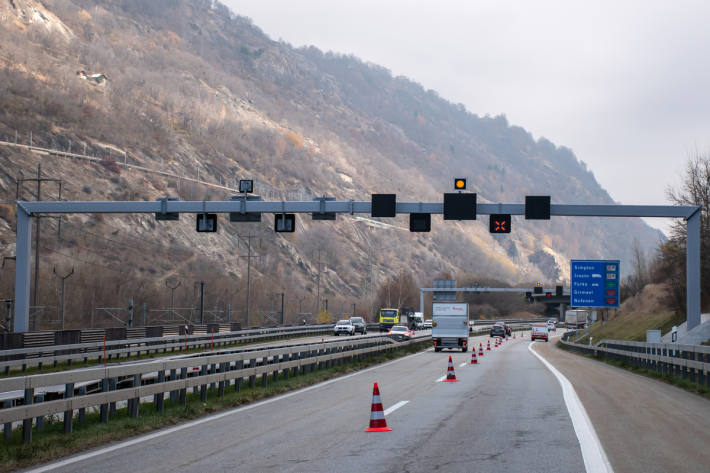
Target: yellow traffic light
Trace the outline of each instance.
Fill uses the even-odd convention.
[[[454,186],[456,190],[465,190],[466,188],[466,179],[464,178],[456,178],[455,181]]]

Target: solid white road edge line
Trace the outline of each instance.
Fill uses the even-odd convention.
[[[388,409],[384,410],[384,415],[386,416],[403,406],[407,404],[410,401],[406,400],[404,400],[398,402],[390,407]]]
[[[414,357],[433,350],[433,348],[403,357],[356,372],[329,380],[310,386],[261,401],[217,414],[190,421],[180,425],[118,443],[109,447],[102,448],[32,469],[25,473],[40,473],[63,467],[81,461],[140,443],[144,442],[195,426],[275,402],[346,379]]]
[[[533,349],[534,341],[528,345],[528,350],[540,360],[552,373],[557,379],[562,389],[564,400],[572,421],[575,432],[579,442],[585,467],[587,473],[613,473],[613,470],[606,455],[594,428],[577,394],[569,380],[562,374],[544,358]]]
[[[445,375],[441,377],[436,380],[435,382],[441,382],[446,379],[446,376],[448,375]]]
[[[462,362],[459,366],[459,367],[463,367],[467,365],[467,364],[465,361],[463,364]]]

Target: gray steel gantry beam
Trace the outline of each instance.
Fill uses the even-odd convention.
[[[31,233],[30,216],[39,213],[55,214],[76,213],[204,213],[251,213],[255,212],[270,213],[371,213],[371,201],[339,201],[335,200],[297,201],[267,201],[238,199],[227,201],[122,201],[115,202],[97,201],[55,201],[17,202],[17,233],[14,331],[27,332],[29,327],[29,309]],[[595,205],[551,204],[550,216],[603,217],[647,217],[682,218],[687,221],[686,263],[687,319],[689,330],[700,324],[700,208],[696,206]],[[443,202],[398,202],[395,209],[398,214],[413,213],[443,214]],[[525,204],[503,204],[477,203],[477,215],[499,214],[525,215]]]

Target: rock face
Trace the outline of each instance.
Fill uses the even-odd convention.
[[[356,58],[272,41],[246,18],[236,16],[217,2],[205,0],[46,0],[0,0],[0,81],[6,89],[0,96],[0,138],[27,144],[33,131],[33,145],[85,154],[99,162],[42,155],[43,173],[64,180],[63,198],[81,200],[151,200],[167,194],[186,199],[228,199],[239,178],[254,178],[256,191],[267,199],[309,199],[324,195],[346,200],[369,200],[370,193],[396,193],[401,201],[439,201],[452,187],[454,176],[465,176],[480,202],[522,202],[525,195],[551,195],[553,203],[614,203],[584,164],[571,151],[508,124],[506,117],[480,117],[409,80]],[[409,234],[406,216],[376,222],[339,215],[337,222],[311,222],[310,217],[299,217],[295,236],[273,235],[271,215],[264,216],[262,225],[221,223],[217,235],[196,234],[191,217],[171,226],[143,217],[68,218],[78,235],[90,225],[93,232],[118,242],[96,252],[97,264],[112,268],[116,260],[130,261],[129,274],[150,275],[149,287],[161,287],[168,276],[191,278],[200,271],[243,282],[248,235],[259,235],[262,243],[254,274],[311,295],[315,291],[318,247],[327,259],[328,271],[321,274],[321,291],[342,297],[367,297],[384,277],[409,269],[423,283],[439,272],[480,274],[515,282],[540,280],[552,283],[568,277],[567,259],[619,258],[623,262],[629,258],[634,238],[649,249],[660,235],[638,219],[611,220],[558,218],[545,222],[513,218],[511,235],[490,236],[485,215],[476,222],[447,222],[434,216],[431,234]],[[6,202],[14,200],[14,179],[35,169],[40,156],[5,146],[0,154],[0,189]],[[137,244],[130,237],[149,246],[181,249],[184,259],[165,262],[160,251],[146,250],[130,257]],[[71,245],[60,239],[47,243],[49,261],[60,261]],[[102,88],[77,76],[76,71],[105,74]],[[0,239],[11,243],[10,226],[0,226]]]

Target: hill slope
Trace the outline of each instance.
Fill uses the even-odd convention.
[[[104,159],[104,165],[37,154],[5,146],[0,147],[2,201],[13,201],[20,172],[27,178],[41,161],[44,176],[63,179],[63,200],[150,200],[168,194],[187,199],[228,198],[238,178],[254,178],[256,191],[268,199],[308,199],[322,195],[365,201],[371,192],[395,192],[400,200],[439,200],[455,176],[465,175],[482,202],[521,202],[525,195],[550,194],[557,203],[613,203],[588,169],[570,151],[508,124],[505,117],[480,117],[409,80],[356,58],[272,41],[246,18],[237,16],[217,2],[205,0],[0,0],[0,138],[27,144],[31,132],[34,145],[77,152]],[[301,218],[294,236],[273,235],[269,216],[262,225],[224,224],[217,235],[195,234],[194,222],[156,223],[152,218],[73,216],[62,222],[63,235],[43,233],[41,274],[47,305],[57,304],[55,265],[82,264],[87,269],[73,281],[83,296],[74,311],[84,317],[98,305],[111,305],[135,295],[153,306],[166,304],[168,279],[184,280],[182,303],[194,303],[194,281],[208,280],[208,300],[224,309],[227,303],[242,304],[245,289],[246,235],[259,235],[255,269],[254,307],[273,312],[275,293],[289,290],[288,311],[311,311],[317,287],[318,247],[328,272],[321,275],[322,296],[338,302],[340,311],[369,297],[382,279],[407,268],[424,284],[439,272],[478,274],[514,282],[542,280],[551,283],[567,277],[569,258],[630,258],[633,238],[649,249],[660,236],[641,221],[556,218],[549,222],[528,222],[515,217],[511,235],[491,236],[484,222],[450,223],[434,217],[432,234],[409,234],[406,216],[391,220],[387,230],[344,216],[334,223]],[[12,209],[0,213],[0,234],[6,255],[14,252]],[[113,160],[169,173],[161,175],[118,166]],[[109,296],[97,289],[96,273],[111,290]],[[180,175],[216,184],[211,187],[186,181]],[[52,186],[45,183],[43,199],[55,196]],[[4,272],[0,290],[9,291],[10,279]],[[76,72],[105,75],[94,81]],[[29,198],[30,182],[21,198]],[[58,230],[50,220],[45,228]]]

